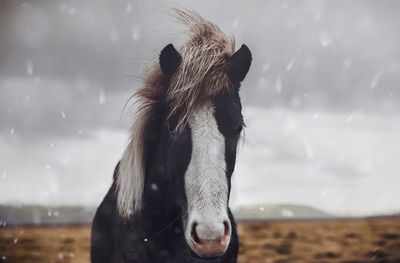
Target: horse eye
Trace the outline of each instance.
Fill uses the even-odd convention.
[[[188,126],[181,127],[179,128],[175,125],[171,124],[173,123],[168,122],[167,125],[168,130],[170,134],[174,139],[176,141],[180,143],[186,142],[189,137],[190,139],[190,135],[189,131]]]
[[[170,134],[174,136],[176,136],[180,133],[179,132],[177,128],[178,124],[176,118],[172,117],[173,118],[168,119],[166,123],[167,128]]]
[[[176,127],[171,125],[168,125],[168,130],[171,136],[174,136],[172,137],[177,138],[180,133]]]
[[[170,124],[172,123],[168,123],[167,126],[168,130],[171,134],[175,134],[176,132],[176,128],[172,125]]]

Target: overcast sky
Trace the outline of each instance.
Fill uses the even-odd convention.
[[[237,45],[248,44],[253,54],[253,63],[242,89],[243,105],[251,120],[235,178],[234,200],[235,204],[274,203],[305,203],[336,213],[365,214],[400,210],[396,202],[400,197],[392,184],[400,170],[400,164],[392,157],[400,155],[399,111],[400,107],[400,2],[396,1],[217,1],[168,1],[107,1],[1,0],[0,5],[0,202],[55,204],[98,204],[109,186],[114,166],[122,153],[127,137],[127,130],[132,121],[130,108],[123,109],[125,102],[140,85],[138,78],[143,70],[153,62],[162,48],[170,42],[177,46],[185,40],[184,29],[173,17],[170,7],[190,7],[217,24],[226,32],[235,36]],[[371,191],[377,191],[380,197],[372,199]],[[298,189],[292,189],[295,181]]]

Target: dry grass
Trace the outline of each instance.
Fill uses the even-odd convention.
[[[380,219],[378,220],[353,220],[319,221],[273,222],[247,223],[241,223],[239,227],[240,239],[240,262],[266,262],[264,263],[305,262],[309,263],[316,262],[337,262],[344,263],[385,262],[400,263],[400,219]]]
[[[302,262],[313,263],[320,262],[361,263],[365,262],[400,263],[400,219],[372,219],[370,220],[305,221],[283,222],[243,222],[239,224],[240,242],[239,262],[273,262],[277,263],[292,262]],[[52,262],[56,263],[81,262],[89,262],[89,251],[90,227],[85,226],[77,227],[14,227],[0,228],[0,262],[19,263]]]
[[[80,226],[78,227],[10,227],[0,229],[0,262],[17,263],[70,263],[68,262],[85,263],[90,262],[89,258],[90,242],[90,226]]]

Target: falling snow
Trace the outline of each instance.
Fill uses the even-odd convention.
[[[266,85],[267,81],[266,78],[262,77],[260,78],[259,79],[257,83],[257,87],[260,89],[264,89]]]
[[[314,157],[314,149],[312,145],[311,145],[309,141],[305,140],[304,139],[303,143],[305,151],[308,157],[308,158],[313,159]]]
[[[290,119],[286,121],[283,127],[282,134],[286,136],[291,134],[295,132],[297,130],[298,126],[298,125],[297,121],[293,119]]]
[[[316,120],[319,118],[320,114],[320,112],[318,111],[314,113],[312,117],[315,121]]]
[[[56,217],[60,215],[60,212],[58,210],[54,210],[50,209],[47,211],[47,216],[52,217],[50,216],[54,216]]]
[[[154,191],[158,191],[158,185],[154,183],[152,184],[151,185],[151,189]]]
[[[293,217],[294,215],[294,213],[290,210],[286,208],[283,208],[281,211],[282,216],[287,217]]]
[[[292,58],[289,62],[287,66],[286,65],[286,70],[289,71],[292,69],[295,62],[296,58]]]
[[[342,65],[344,69],[345,67],[346,69],[351,67],[352,65],[352,59],[347,58],[347,59],[344,60]]]
[[[134,25],[133,25],[131,29],[131,36],[134,41],[137,42],[139,41],[141,37],[140,34],[140,30],[138,26]]]
[[[239,16],[238,16],[234,19],[233,23],[232,27],[233,25],[233,28],[237,28],[239,24],[240,20]]]
[[[77,13],[77,9],[74,7],[70,7],[67,9],[67,13],[72,16],[73,16]]]
[[[120,38],[119,33],[116,29],[112,29],[109,34],[109,38],[110,42],[114,43],[119,42]]]
[[[282,76],[278,75],[275,85],[275,90],[279,93],[281,93],[282,89],[282,82],[281,77]]]
[[[28,59],[26,66],[26,71],[30,77],[31,76],[33,75],[33,65],[31,61],[29,60]]]
[[[347,116],[349,117],[346,118],[346,122],[348,123],[352,122],[354,116],[355,115],[351,114]]]
[[[106,93],[104,89],[102,89],[99,91],[99,95],[98,99],[100,104],[104,104],[106,101]]]
[[[323,47],[329,47],[332,43],[332,39],[328,32],[324,31],[320,31],[318,34],[319,36],[320,42]]]
[[[127,14],[130,14],[132,10],[132,6],[131,2],[128,2],[126,6],[125,11]]]
[[[262,71],[265,73],[269,71],[270,67],[270,62],[266,61],[262,66]]]
[[[383,74],[381,73],[379,73],[375,75],[370,84],[370,88],[373,89],[375,89],[379,83],[380,79],[381,78]]]

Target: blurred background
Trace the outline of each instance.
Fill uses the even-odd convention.
[[[244,43],[252,50],[253,63],[241,90],[246,127],[244,142],[240,147],[233,183],[231,206],[238,212],[251,207],[254,216],[295,218],[299,216],[327,215],[343,217],[354,216],[388,215],[400,212],[400,163],[398,159],[400,153],[400,1],[284,1],[193,1],[73,0],[0,0],[0,204],[21,208],[33,205],[48,207],[77,206],[91,209],[100,203],[111,183],[113,170],[123,151],[133,119],[131,107],[123,108],[128,99],[142,84],[138,80],[144,69],[156,60],[161,49],[170,42],[178,46],[186,40],[185,28],[177,22],[170,7],[194,8],[204,17],[220,26],[224,32],[235,36],[237,47]],[[62,217],[61,211],[46,209],[48,217]],[[2,224],[7,224],[3,213]]]

